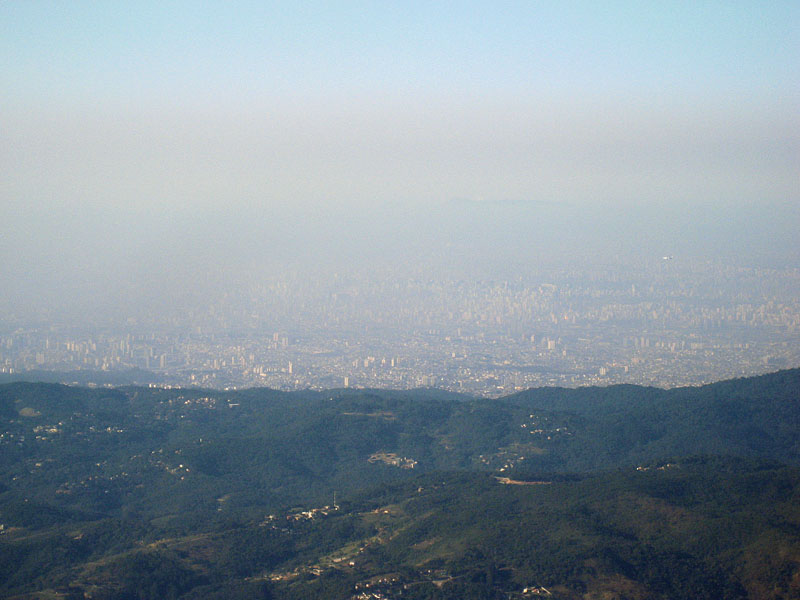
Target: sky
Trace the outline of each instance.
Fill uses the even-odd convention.
[[[519,261],[633,253],[729,257],[738,261],[800,266],[800,16],[798,2],[134,2],[0,2],[0,252],[0,307],[63,303],[67,295],[88,305],[106,289],[119,296],[137,287],[189,286],[209,272],[242,272],[257,265],[393,262],[429,259]]]

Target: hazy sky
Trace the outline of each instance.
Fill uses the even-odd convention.
[[[689,255],[727,253],[800,262],[800,2],[788,2],[130,2],[0,2],[0,304],[109,288],[161,282],[186,285],[202,272],[251,268],[254,261],[383,260],[451,251],[531,258],[550,252],[665,252]]]

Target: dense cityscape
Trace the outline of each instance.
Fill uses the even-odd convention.
[[[134,382],[224,389],[261,386],[284,390],[339,388],[401,388],[434,387],[481,396],[497,396],[532,387],[604,385],[626,383],[673,387],[768,372],[800,365],[800,272],[796,269],[747,268],[666,256],[610,267],[529,270],[514,277],[491,279],[441,278],[421,272],[399,277],[396,272],[337,273],[324,278],[287,273],[275,274],[184,306],[138,312],[123,319],[94,315],[79,326],[49,316],[45,327],[20,316],[6,315],[0,334],[0,370],[8,376],[43,370],[62,372],[67,383],[75,372],[126,375]]]

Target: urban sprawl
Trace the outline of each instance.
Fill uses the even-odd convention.
[[[343,388],[406,388],[431,387],[483,396],[499,396],[530,387],[603,385],[627,383],[672,387],[756,374],[800,365],[800,272],[796,269],[746,268],[660,257],[622,268],[540,269],[505,278],[443,279],[419,273],[403,277],[387,273],[340,273],[321,278],[288,273],[266,276],[238,288],[212,294],[191,305],[143,311],[123,319],[95,315],[92,320],[37,326],[36,320],[8,314],[0,324],[0,373],[19,374],[38,369],[63,372],[90,371],[101,373],[134,371],[154,385],[235,388],[262,386],[285,390]]]

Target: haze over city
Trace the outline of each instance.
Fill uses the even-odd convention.
[[[140,3],[122,9],[110,3],[5,3],[0,9],[0,257],[3,371],[151,368],[171,382],[299,388],[327,385],[436,386],[491,395],[527,385],[635,382],[671,386],[797,365],[800,238],[798,8],[793,2],[727,4],[459,3],[228,4]],[[409,372],[376,374],[364,368],[402,357]],[[475,355],[506,370],[475,373],[478,364],[451,364]],[[327,365],[311,359],[322,349],[335,355]],[[610,319],[624,321],[613,331],[596,329]],[[665,356],[640,356],[663,344]]]

